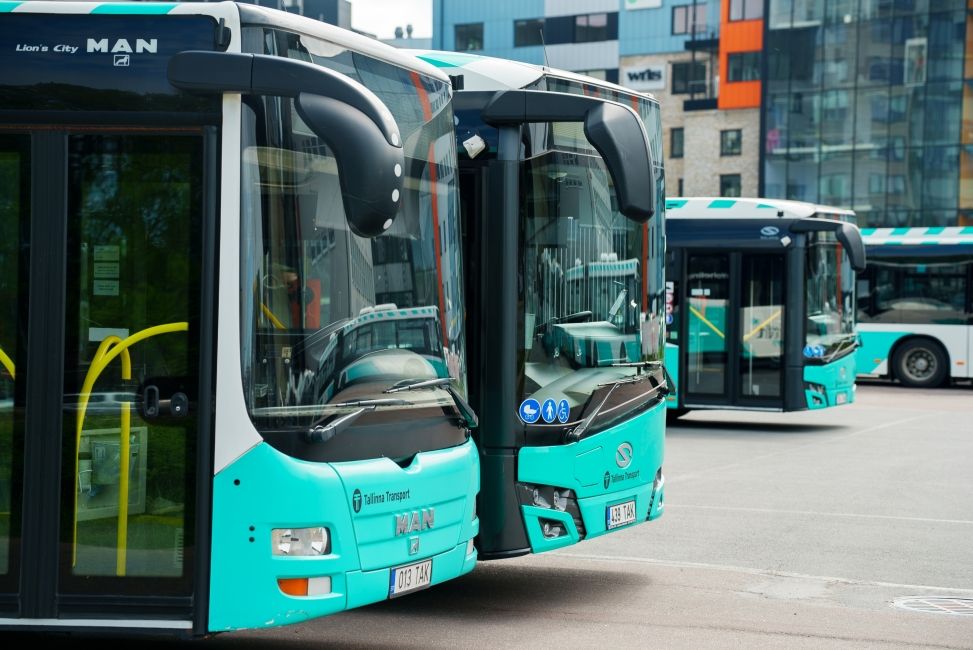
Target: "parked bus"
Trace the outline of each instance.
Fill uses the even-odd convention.
[[[666,304],[667,324],[666,366],[676,387],[666,399],[671,416],[678,417],[692,409],[737,409],[787,411],[825,408],[855,401],[855,272],[864,269],[864,248],[851,211],[807,203],[766,199],[672,198],[667,200]]]
[[[973,227],[867,228],[862,230],[869,263],[858,281],[858,333],[862,344],[857,354],[857,368],[860,376],[881,376],[893,378],[910,387],[933,387],[957,379],[973,377]]]
[[[663,464],[666,383],[662,366],[663,176],[658,102],[651,98],[592,78],[510,61],[446,52],[424,52],[418,56],[449,74],[458,90],[455,97],[469,325],[470,401],[482,420],[475,434],[481,455],[480,532],[477,543],[480,558],[500,558],[555,549],[660,516],[664,510]]]
[[[452,91],[444,73],[376,41],[308,19],[247,4],[2,2],[0,11],[0,390],[0,627],[22,629],[115,629],[195,634],[293,623],[401,595],[469,572],[476,562],[478,456],[469,433],[476,419],[463,398],[466,367]]]

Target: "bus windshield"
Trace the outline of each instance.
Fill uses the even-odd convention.
[[[854,276],[848,256],[832,232],[816,232],[808,234],[805,281],[806,293],[806,321],[805,358],[831,360],[836,357],[853,351],[855,318]]]
[[[661,265],[661,215],[645,227],[618,213],[612,180],[601,157],[587,142],[580,123],[531,124],[528,129],[528,154],[521,164],[522,248],[521,329],[524,348],[519,369],[521,399],[533,398],[540,404],[557,403],[559,421],[576,420],[597,388],[628,380],[641,372],[643,362],[659,360],[661,347],[660,275],[643,267]],[[634,398],[626,402],[630,408],[615,408],[615,418],[643,404]],[[568,414],[561,410],[566,399]]]
[[[243,368],[246,397],[251,416],[260,431],[306,430],[309,426],[334,420],[364,406],[377,413],[411,411],[414,417],[440,417],[456,408],[450,392],[437,384],[421,390],[384,391],[410,382],[453,377],[457,388],[465,390],[464,334],[457,220],[456,160],[449,84],[306,36],[253,27],[244,36],[262,42],[265,53],[301,59],[335,69],[364,83],[388,106],[400,128],[405,149],[404,192],[395,222],[382,236],[367,240],[352,233],[345,218],[335,155],[300,119],[290,99],[245,96],[243,118],[242,231]]]

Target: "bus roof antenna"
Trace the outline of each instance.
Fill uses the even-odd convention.
[[[539,27],[538,29],[542,43],[542,47],[544,55],[544,59],[545,63],[544,67],[550,69],[546,45],[543,32],[543,27]]]

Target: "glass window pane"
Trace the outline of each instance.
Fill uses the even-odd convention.
[[[793,0],[770,0],[769,15],[769,26],[771,30],[787,28],[791,26],[792,22]]]
[[[455,26],[455,44],[454,49],[457,51],[466,51],[479,50],[483,49],[483,23],[475,23],[471,24],[461,24]]]
[[[515,32],[514,37],[514,43],[515,47],[541,45],[543,41],[541,35],[544,25],[544,19],[531,19],[529,20],[519,20],[515,21],[514,28]]]
[[[680,127],[681,128],[672,128],[670,132],[670,158],[682,158],[684,154],[684,129]]]
[[[17,591],[19,581],[11,541],[20,538],[21,507],[13,495],[22,475],[23,423],[23,388],[26,377],[26,359],[27,309],[23,302],[26,295],[27,241],[30,204],[29,161],[30,139],[25,135],[0,135],[0,589],[8,593]]]
[[[720,175],[720,197],[741,197],[741,174],[726,174],[724,175]]]
[[[729,156],[740,155],[742,150],[742,131],[739,129],[733,129],[731,130],[725,130],[721,131],[721,156]]]
[[[686,292],[687,316],[687,361],[686,392],[692,394],[720,395],[724,393],[727,364],[727,348],[726,339],[729,293],[729,260],[727,255],[690,255],[687,264]]]
[[[740,379],[741,395],[751,397],[778,397],[781,393],[784,309],[783,295],[784,287],[784,258],[780,255],[764,255],[744,254],[742,261],[740,324]]]
[[[202,137],[169,133],[165,135],[82,135],[68,137],[68,297],[64,400],[66,456],[63,485],[73,486],[61,536],[74,550],[74,561],[67,564],[66,588],[84,583],[78,576],[112,576],[188,578],[191,568],[183,560],[193,539],[196,420],[198,385],[199,267],[202,200]],[[132,405],[138,391],[146,395],[151,385],[162,400],[183,401],[189,418],[166,412],[162,419]],[[110,345],[125,346],[131,361],[131,377],[126,377],[120,359],[102,368],[98,361]],[[129,337],[148,336],[134,344]]]
[[[946,209],[955,208],[958,203],[959,177],[959,147],[926,147],[924,151],[922,205],[923,209]]]

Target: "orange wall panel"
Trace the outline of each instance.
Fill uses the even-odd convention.
[[[756,108],[760,106],[761,98],[761,81],[728,82],[728,58],[730,53],[759,51],[763,51],[763,20],[729,21],[729,0],[722,1],[721,16],[719,63],[720,84],[718,102],[718,109]]]

